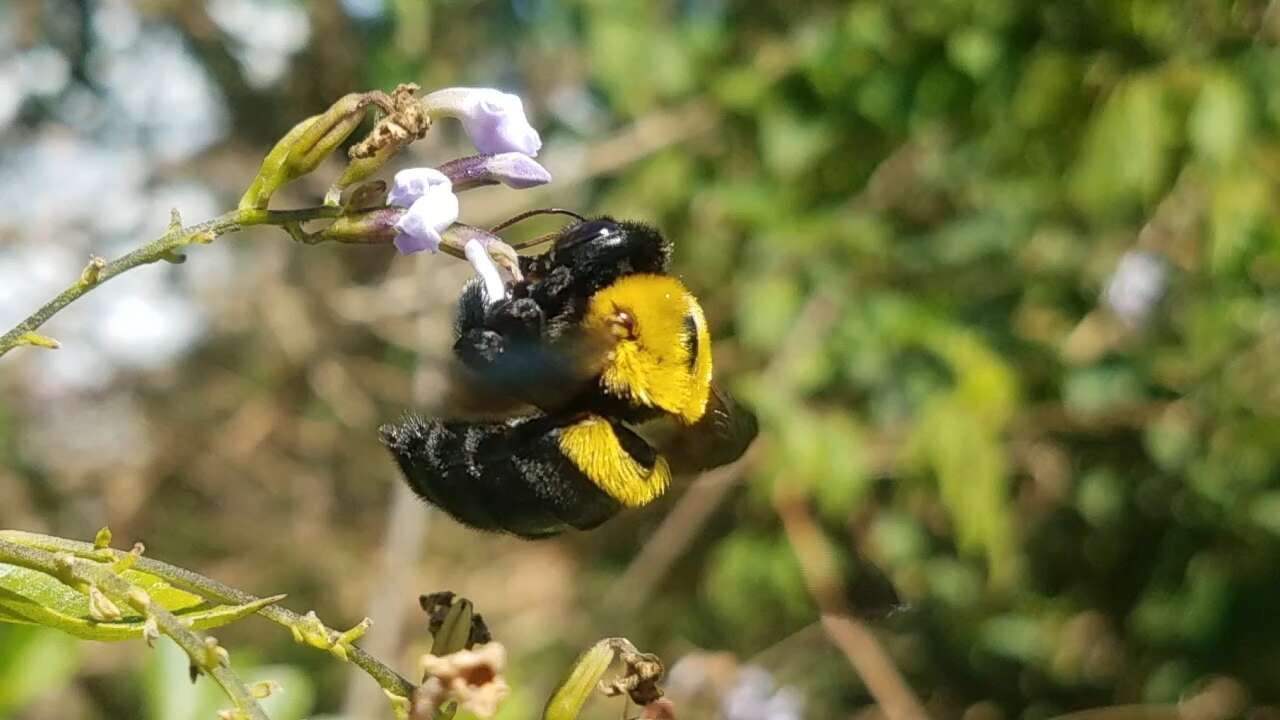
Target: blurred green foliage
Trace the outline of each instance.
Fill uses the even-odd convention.
[[[253,92],[219,61],[218,45],[180,10],[171,15],[226,88],[240,139],[266,147],[272,134],[345,92],[413,80],[427,87],[492,83],[520,92],[545,129],[546,155],[601,147],[614,130],[678,113],[669,141],[574,185],[550,185],[547,204],[646,219],[677,240],[677,270],[700,295],[715,330],[718,374],[759,411],[763,436],[740,489],[732,492],[642,608],[620,620],[595,604],[662,520],[662,509],[563,545],[577,561],[571,635],[513,649],[514,675],[548,686],[590,637],[620,633],[668,658],[694,645],[753,657],[813,622],[815,610],[771,503],[778,488],[806,493],[856,587],[861,556],[891,577],[909,609],[877,624],[911,684],[940,717],[957,717],[981,702],[1009,717],[1040,718],[1095,705],[1176,701],[1215,676],[1232,678],[1256,705],[1280,703],[1280,247],[1280,14],[1265,0],[886,0],[875,2],[521,0],[508,4],[388,2],[376,20],[344,18],[337,3],[308,3],[317,31],[282,90]],[[316,337],[295,346],[230,322],[184,365],[190,385],[142,384],[156,414],[190,439],[214,419],[162,402],[176,393],[223,392],[209,414],[270,398],[289,427],[229,466],[243,475],[291,473],[318,480],[345,515],[305,515],[335,532],[334,566],[376,544],[388,471],[372,434],[330,396],[314,397],[316,367],[374,357],[403,372],[413,351],[434,362],[446,351],[329,318],[332,309],[309,313]],[[206,518],[200,464],[182,473],[166,466],[167,513],[135,520],[147,539],[204,559],[241,551],[242,520]],[[838,717],[870,702],[846,663],[817,637],[801,652],[764,654],[777,676],[804,689],[812,718]],[[319,303],[347,284],[379,282],[383,259],[292,248],[285,282]],[[1126,322],[1101,299],[1123,256],[1138,249],[1160,259],[1164,293],[1140,322]],[[307,556],[252,589],[336,603]],[[408,373],[382,383],[365,363],[361,377],[383,420],[404,407]],[[245,483],[246,505],[283,525],[309,508]],[[5,652],[67,657],[66,647],[13,640],[26,629],[5,628]],[[430,547],[461,583],[474,560],[446,540]],[[336,683],[317,683],[321,709],[337,707]],[[0,411],[0,449],[20,430]],[[219,450],[193,439],[206,464]],[[0,692],[0,711],[23,701]],[[35,490],[46,507],[58,491]]]

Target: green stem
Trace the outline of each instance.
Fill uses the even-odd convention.
[[[240,604],[245,601],[253,602],[255,596],[194,572],[159,561],[143,557],[134,564],[137,569],[156,575],[180,588],[223,603]],[[407,698],[415,687],[406,679],[357,646],[353,645],[347,649],[351,661],[374,679],[384,690]],[[258,614],[271,621],[290,629],[298,627],[304,622],[302,615],[279,606],[269,606],[261,609]],[[336,630],[327,629],[331,641],[337,641],[339,634]]]
[[[251,208],[233,211],[203,223],[184,228],[175,226],[158,238],[102,266],[95,272],[86,272],[66,289],[0,337],[0,356],[21,345],[58,346],[55,342],[36,334],[37,330],[54,315],[71,303],[111,278],[134,268],[172,257],[177,250],[193,243],[207,243],[220,236],[256,225],[270,225],[283,226],[287,223],[296,223],[336,217],[342,212],[342,208],[326,206],[282,211],[271,211]]]
[[[233,604],[251,603],[257,600],[255,596],[189,570],[145,557],[138,557],[132,567],[161,578],[180,588],[218,602]],[[107,550],[117,559],[125,555],[123,551],[111,549],[98,549],[89,543],[21,531],[0,530],[0,541],[51,551],[70,553],[83,558],[100,558]],[[354,644],[347,649],[350,660],[368,674],[387,692],[406,698],[411,695],[415,685]],[[292,631],[305,625],[304,616],[279,606],[273,605],[260,609],[257,614]],[[325,629],[330,640],[336,642],[340,635],[336,630]]]
[[[187,654],[194,665],[211,676],[233,702],[242,715],[250,720],[269,720],[250,690],[225,661],[207,644],[204,636],[189,628],[167,610],[148,599],[145,593],[112,571],[109,565],[68,553],[60,554],[0,539],[0,562],[24,567],[50,575],[71,586],[94,585],[115,602],[128,604],[148,617],[154,618],[159,631],[172,638]]]

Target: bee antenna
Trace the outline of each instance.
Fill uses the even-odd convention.
[[[542,208],[527,211],[514,216],[496,225],[489,229],[489,233],[495,233],[511,226],[531,217],[539,215],[551,215],[555,214],[571,216],[580,222],[584,222],[586,218],[573,211],[561,208]]]

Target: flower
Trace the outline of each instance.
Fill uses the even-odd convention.
[[[727,720],[800,720],[803,712],[803,699],[794,688],[786,687],[777,688],[771,675],[759,666],[748,665],[741,668],[734,686],[722,697],[721,714]]]
[[[435,716],[435,710],[449,700],[457,701],[460,709],[469,711],[482,718],[492,717],[501,701],[509,693],[509,688],[501,674],[505,664],[505,648],[501,643],[492,642],[467,650],[463,650],[441,657],[429,654],[422,657],[423,682],[413,694],[412,718],[427,718]]]
[[[458,201],[448,177],[433,168],[412,168],[397,172],[388,196],[388,204],[409,208],[395,225],[396,233],[394,244],[402,254],[410,254],[424,250],[437,251],[441,238],[440,234],[457,220],[459,211]]]
[[[1166,282],[1166,264],[1158,253],[1144,250],[1130,250],[1122,256],[1103,293],[1104,302],[1125,324],[1132,328],[1142,325],[1164,293]]]
[[[442,186],[447,190],[452,191],[450,178],[439,171],[428,167],[407,168],[398,172],[393,179],[393,184],[387,196],[387,204],[408,208],[421,198],[432,192],[434,188]]]
[[[464,254],[475,270],[482,282],[487,304],[491,305],[506,297],[505,285],[496,265],[490,256],[484,244],[480,240],[472,239],[467,241],[464,247]]]
[[[453,182],[455,191],[459,191],[500,182],[514,189],[525,189],[548,183],[552,179],[550,173],[534,159],[520,152],[509,152],[493,155],[475,155],[457,159],[440,166],[439,170]]]
[[[541,146],[540,136],[527,120],[521,100],[518,96],[490,88],[450,88],[434,92],[424,98],[423,104],[429,115],[457,117],[462,123],[466,132],[480,153],[489,154],[516,152],[535,157]]]

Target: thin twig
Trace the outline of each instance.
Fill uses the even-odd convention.
[[[241,604],[254,602],[255,596],[188,570],[143,557],[139,559],[134,567],[158,576],[181,588],[224,603]],[[356,645],[346,648],[350,661],[374,679],[383,689],[406,698],[414,688],[413,684],[377,659]],[[277,624],[293,630],[305,624],[304,616],[280,606],[274,605],[263,608],[258,614]],[[340,633],[326,627],[325,632],[331,642],[339,642]]]
[[[96,587],[115,602],[129,605],[147,617],[154,619],[158,630],[173,639],[187,654],[192,664],[212,677],[244,716],[252,720],[269,720],[248,687],[233,671],[224,652],[219,652],[216,642],[192,629],[163,607],[151,601],[146,593],[114,572],[109,565],[69,553],[56,553],[0,539],[0,561],[47,574],[77,589],[86,585]]]
[[[397,472],[387,510],[386,537],[383,544],[378,586],[369,596],[368,616],[379,618],[379,622],[365,639],[366,645],[382,656],[387,657],[403,649],[404,627],[408,619],[404,603],[396,601],[398,590],[404,587],[406,573],[419,566],[423,545],[433,512],[430,507],[421,502]],[[354,718],[366,718],[377,699],[361,689],[353,675],[349,681],[342,714]],[[427,381],[428,360],[419,357],[412,382],[412,399],[414,407],[422,407],[430,401]],[[417,327],[421,347],[427,347],[434,318],[428,312],[419,316]],[[432,259],[420,253],[415,268],[419,275],[429,268]]]
[[[159,577],[179,588],[218,602],[241,605],[258,601],[257,597],[195,572],[143,556],[136,559],[133,568]],[[2,530],[0,534],[0,541],[48,552],[66,552],[82,558],[95,558],[108,551],[117,559],[127,554],[115,549],[96,549],[92,544],[55,537],[19,531]],[[345,648],[349,659],[374,679],[385,691],[407,698],[415,686],[409,681],[357,646],[351,645]],[[275,623],[293,631],[310,626],[307,617],[277,605],[270,605],[259,610],[258,614]],[[339,642],[342,633],[325,627],[325,635],[335,644]]]
[[[336,218],[343,208],[324,206],[283,211],[272,211],[253,209],[232,211],[211,220],[186,228],[175,225],[158,238],[110,262],[95,258],[69,287],[0,337],[0,357],[18,346],[31,345],[56,348],[57,342],[35,333],[41,326],[65,307],[113,277],[138,267],[167,259],[177,261],[177,252],[187,245],[209,243],[218,237],[250,226],[265,225],[285,226],[314,220]]]
[[[846,657],[872,696],[889,720],[925,720],[929,717],[922,704],[907,684],[888,653],[870,629],[849,612],[840,587],[832,550],[814,521],[802,497],[780,494],[775,499],[775,506],[784,526],[784,530],[799,562],[809,592],[819,610],[823,626],[830,640]]]
[[[623,574],[615,581],[601,606],[620,616],[624,616],[645,603],[657,585],[695,537],[729,492],[738,482],[750,464],[749,457],[744,457],[736,462],[703,474],[692,483],[658,528],[646,542]]]

